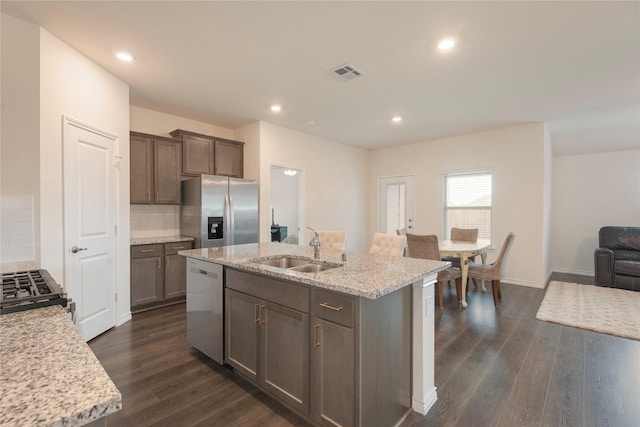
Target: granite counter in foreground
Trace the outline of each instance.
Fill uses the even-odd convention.
[[[257,273],[336,291],[351,295],[372,299],[376,299],[416,282],[429,275],[448,268],[451,264],[447,262],[433,261],[420,259],[356,253],[348,253],[348,262],[341,262],[342,251],[323,250],[320,262],[339,263],[340,267],[316,273],[300,272],[253,263],[254,260],[285,255],[313,258],[313,251],[311,247],[272,242],[179,251],[180,255],[199,259],[250,272]]]
[[[61,307],[53,306],[0,316],[0,426],[81,426],[106,416],[123,408],[121,394],[91,350]]]

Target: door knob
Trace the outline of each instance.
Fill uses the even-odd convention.
[[[71,251],[72,253],[76,253],[80,251],[87,250],[87,248],[79,248],[79,247],[75,245],[71,247]]]

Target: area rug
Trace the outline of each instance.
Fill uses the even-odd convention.
[[[640,340],[640,292],[637,292],[591,285],[552,281],[549,286],[535,318],[541,320],[637,340]]]

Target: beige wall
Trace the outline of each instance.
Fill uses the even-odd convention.
[[[494,259],[508,232],[516,233],[516,239],[509,258],[506,282],[538,287],[543,287],[550,272],[545,267],[544,251],[545,233],[545,179],[545,154],[544,125],[539,123],[525,125],[372,151],[369,187],[377,190],[380,176],[415,175],[415,202],[414,229],[417,234],[435,234],[442,238],[443,224],[444,175],[449,172],[488,170],[493,171],[493,240],[496,251],[489,254],[489,262]],[[376,190],[372,190],[369,202],[369,235],[376,231],[379,197]]]
[[[269,208],[270,168],[272,164],[303,170],[300,182],[303,188],[303,213],[301,243],[307,239],[306,226],[321,229],[347,230],[346,249],[352,251],[366,251],[367,234],[368,224],[367,201],[369,197],[368,174],[369,151],[320,138],[263,122],[260,126],[260,166],[261,174],[260,203],[261,217],[260,221],[261,241],[269,241],[270,212]]]
[[[39,27],[2,13],[1,18],[1,104],[0,185],[0,193],[2,197],[2,249],[0,253],[0,261],[32,260],[40,262],[40,224],[34,218],[39,218],[40,208],[39,198],[40,192],[39,170],[40,166],[39,92]],[[23,213],[10,218],[15,209],[24,209]],[[26,219],[26,212],[30,212],[30,216]]]
[[[160,136],[171,137],[169,133],[176,129],[181,129],[203,134],[215,136],[228,139],[234,139],[234,131],[231,129],[186,118],[138,107],[132,105],[129,107],[131,130]]]
[[[553,168],[553,219],[552,223],[553,237],[553,271],[587,275],[594,275],[593,252],[598,246],[598,232],[601,227],[610,225],[631,226],[640,227],[640,149],[606,153],[555,157]]]
[[[552,141],[548,129],[544,126],[543,168],[543,217],[542,234],[543,238],[542,247],[542,270],[547,276],[547,281],[552,271],[552,243],[553,239],[552,230],[552,218],[553,206],[552,202],[553,166],[553,160]]]
[[[235,130],[235,140],[241,141],[245,143],[244,148],[244,178],[260,181],[260,122],[255,122]]]

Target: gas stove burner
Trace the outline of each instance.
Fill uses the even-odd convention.
[[[2,274],[2,298],[0,301],[0,314],[8,313],[52,305],[60,305],[64,307],[67,305],[66,293],[65,295],[58,285],[51,277],[46,270],[34,270],[30,271],[22,271]]]

